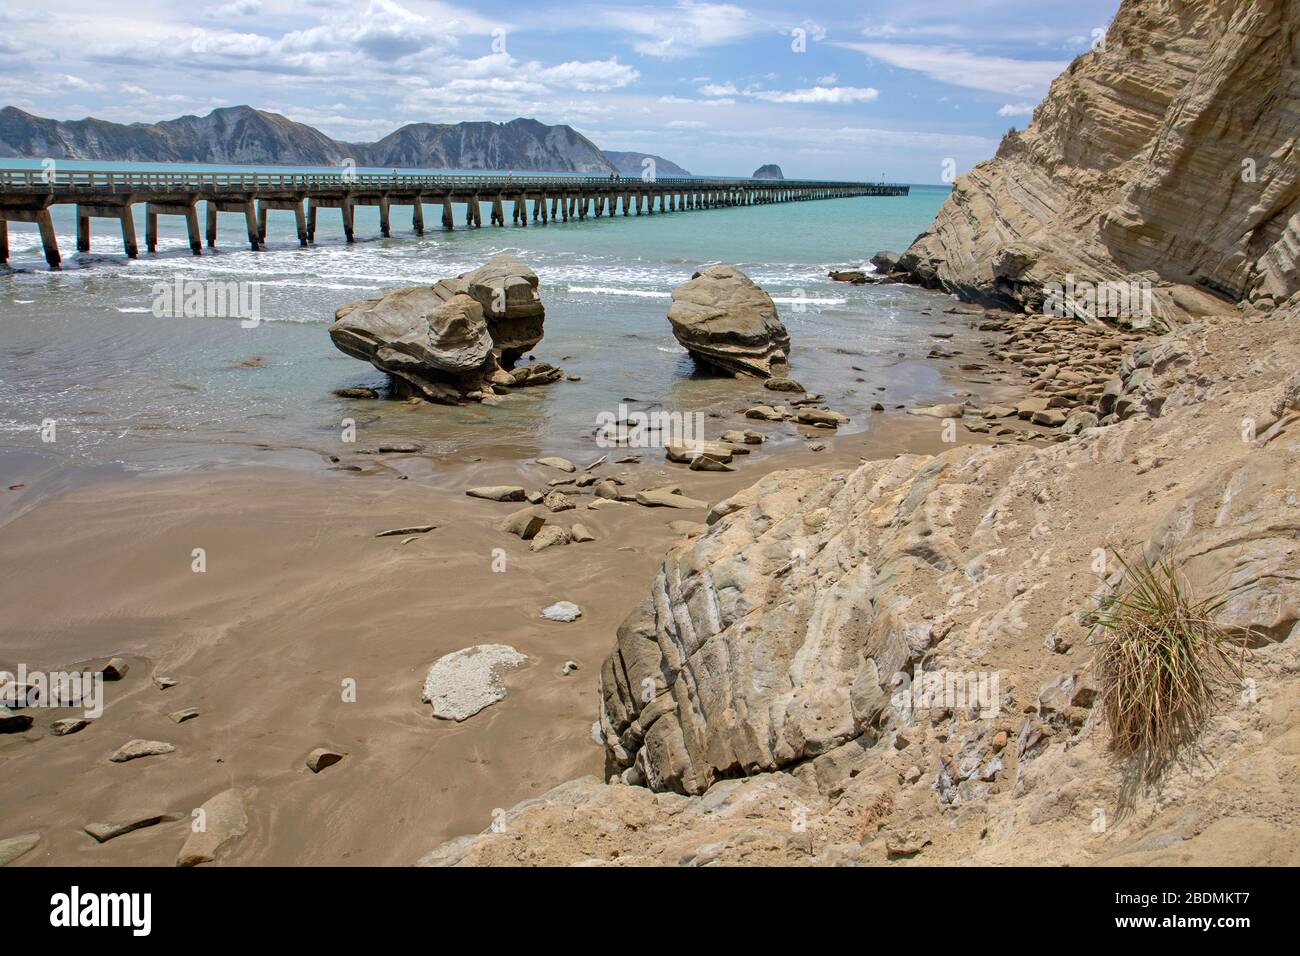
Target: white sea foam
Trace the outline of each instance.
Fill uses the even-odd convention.
[[[613,295],[618,295],[650,298],[671,298],[671,293],[666,291],[629,289],[600,286],[570,286],[567,291],[571,293],[579,293]]]

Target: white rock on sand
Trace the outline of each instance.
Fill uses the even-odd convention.
[[[469,718],[489,706],[505,698],[507,692],[499,677],[503,671],[527,664],[528,657],[506,644],[485,644],[472,646],[444,656],[431,666],[424,683],[421,701],[433,705],[433,716],[458,722]]]
[[[582,609],[577,605],[568,601],[561,601],[545,608],[540,615],[547,620],[567,623],[573,621],[582,616]]]

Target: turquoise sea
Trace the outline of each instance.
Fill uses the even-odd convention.
[[[456,207],[457,230],[443,232],[438,207],[425,207],[426,234],[418,239],[410,229],[410,207],[393,207],[393,238],[380,238],[377,208],[357,208],[355,245],[344,243],[338,211],[322,210],[314,247],[299,249],[290,212],[271,212],[267,249],[249,251],[240,214],[220,214],[218,250],[191,255],[179,218],[162,217],[158,254],[144,254],[144,209],[135,208],[141,258],[125,259],[116,222],[95,219],[90,253],[76,255],[72,206],[54,207],[64,271],[46,271],[34,226],[10,224],[11,269],[0,269],[0,446],[50,453],[72,465],[109,463],[139,469],[192,468],[229,460],[255,444],[334,448],[343,418],[357,420],[365,444],[396,440],[418,441],[435,453],[455,454],[496,441],[562,453],[589,449],[596,416],[628,399],[670,410],[731,409],[754,392],[754,385],[701,377],[671,335],[666,316],[671,291],[703,263],[736,263],[772,296],[793,340],[792,375],[863,425],[870,402],[904,403],[939,399],[948,394],[937,370],[926,359],[933,312],[942,310],[942,296],[901,286],[853,286],[828,280],[828,269],[861,266],[878,249],[904,249],[932,220],[948,189],[915,185],[908,197],[868,197],[500,228],[463,229],[464,207]],[[499,408],[420,406],[337,399],[331,390],[348,385],[383,386],[385,376],[334,349],[326,331],[340,303],[459,274],[508,248],[537,271],[547,312],[545,337],[536,354],[582,380],[520,391]],[[177,278],[258,283],[261,323],[248,329],[236,318],[158,318],[153,314],[154,286]],[[42,443],[41,424],[56,420],[58,441]],[[98,168],[147,169],[143,164],[69,164]]]

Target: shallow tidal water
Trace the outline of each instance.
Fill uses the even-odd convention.
[[[266,249],[249,251],[241,215],[221,213],[218,248],[193,257],[177,217],[161,217],[159,251],[132,261],[123,256],[116,222],[94,220],[90,253],[77,255],[72,206],[54,207],[64,271],[46,271],[34,226],[10,225],[11,269],[0,269],[0,447],[32,453],[80,468],[113,465],[134,470],[182,470],[247,459],[255,445],[336,450],[345,418],[357,422],[357,446],[415,440],[435,455],[461,455],[499,444],[532,453],[590,451],[597,416],[632,398],[634,409],[731,412],[756,395],[756,384],[701,376],[672,336],[666,316],[672,290],[706,262],[736,263],[772,296],[792,337],[791,376],[853,418],[848,431],[867,427],[870,403],[905,404],[942,399],[951,391],[926,355],[945,297],[903,286],[857,286],[829,281],[828,269],[861,266],[877,249],[904,249],[931,221],[948,190],[914,186],[909,197],[868,197],[498,228],[463,229],[464,206],[456,206],[457,230],[443,232],[436,207],[426,207],[426,236],[410,231],[410,207],[392,207],[392,239],[380,238],[377,208],[356,209],[356,244],[344,243],[338,211],[321,210],[315,246],[299,249],[290,212],[271,212]],[[469,270],[501,250],[511,250],[539,273],[547,334],[533,354],[582,380],[520,390],[499,407],[439,407],[338,399],[331,390],[353,384],[383,388],[386,376],[334,349],[326,331],[339,304],[392,288],[432,282]],[[155,317],[155,285],[177,279],[257,283],[261,323],[248,329],[236,318]],[[42,422],[56,422],[57,441],[42,442]],[[137,206],[136,229],[143,239],[144,208]]]

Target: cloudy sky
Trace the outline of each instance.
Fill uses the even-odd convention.
[[[778,162],[788,176],[940,181],[945,158],[962,170],[991,155],[1008,126],[1023,127],[1051,81],[1107,27],[1120,0],[945,0],[832,3],[790,2],[499,2],[449,3],[432,0],[133,0],[4,1],[0,7],[0,101],[43,116],[149,122],[241,103],[276,111],[344,140],[371,141],[404,123],[510,119],[520,115],[574,126],[604,148],[658,152],[697,173],[748,173],[760,163]]]

